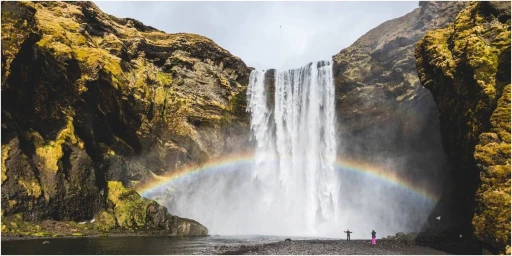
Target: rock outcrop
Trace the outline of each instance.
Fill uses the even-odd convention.
[[[472,229],[476,237],[486,249],[493,253],[510,253],[510,232],[511,188],[510,177],[511,163],[510,117],[511,113],[510,98],[511,77],[510,72],[511,38],[510,25],[510,2],[473,2],[459,14],[452,25],[445,28],[431,31],[418,43],[416,51],[418,73],[422,84],[432,92],[440,114],[441,133],[444,147],[448,157],[452,179],[452,188],[443,194],[442,202],[447,210],[448,221],[455,223],[458,219],[460,227]]]
[[[159,205],[154,201],[146,199],[140,197],[135,190],[126,188],[118,181],[109,181],[108,184],[109,191],[108,200],[110,212],[104,210],[98,214],[98,224],[111,229],[119,227],[134,230],[164,230],[168,231],[170,235],[207,235],[209,230],[194,220],[181,218],[169,214],[166,208]]]
[[[113,210],[108,202],[113,192],[107,181],[119,181],[130,187],[171,171],[186,163],[202,161],[236,149],[245,142],[248,123],[245,111],[245,92],[250,69],[240,60],[205,37],[192,34],[167,34],[132,19],[121,19],[102,13],[92,2],[2,2],[2,214],[6,216],[21,213],[24,220],[89,220],[99,212]],[[139,215],[151,207],[159,217],[158,224],[175,222],[165,209],[155,204],[143,201],[150,206],[140,208]],[[191,221],[189,226],[178,225],[184,230],[199,230]],[[171,230],[172,234],[187,234],[187,231]],[[140,224],[150,220],[142,219]]]
[[[468,4],[464,2],[420,2],[419,7],[406,15],[386,22],[369,31],[350,46],[333,57],[334,63],[333,71],[336,89],[336,108],[340,144],[338,150],[339,154],[382,166],[386,164],[388,169],[393,170],[400,176],[426,188],[440,197],[444,188],[450,186],[444,175],[447,170],[446,157],[442,147],[437,108],[430,92],[421,86],[416,70],[414,52],[416,44],[428,30],[447,26],[451,24],[457,14]],[[424,223],[411,223],[411,229],[415,229]]]

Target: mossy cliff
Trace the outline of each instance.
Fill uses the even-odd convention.
[[[91,219],[100,212],[110,212],[121,227],[128,222],[136,226],[149,225],[143,213],[151,207],[158,218],[159,227],[168,227],[171,234],[187,234],[177,229],[194,230],[195,222],[173,217],[155,203],[140,199],[132,204],[136,212],[129,216],[117,215],[112,204],[112,193],[120,192],[120,182],[113,191],[107,184],[109,180],[122,182],[123,186],[131,187],[173,170],[188,162],[201,162],[224,153],[237,150],[237,146],[245,144],[248,121],[245,111],[245,93],[250,69],[240,60],[207,38],[192,34],[167,34],[132,19],[121,19],[102,13],[92,2],[2,2],[2,214],[6,216],[20,214],[24,220],[33,221],[45,219],[82,221]],[[137,196],[130,191],[130,198]]]
[[[422,84],[431,91],[440,113],[441,134],[444,148],[449,159],[452,188],[444,193],[440,203],[447,207],[446,221],[464,228],[469,228],[486,249],[494,253],[510,253],[511,233],[510,213],[511,207],[510,188],[511,162],[510,117],[511,113],[510,100],[511,77],[510,72],[511,37],[510,26],[510,2],[473,2],[459,14],[452,25],[445,28],[429,31],[418,44],[416,50],[417,69]]]

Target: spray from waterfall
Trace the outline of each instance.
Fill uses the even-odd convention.
[[[230,235],[274,235],[312,237],[341,237],[347,228],[352,229],[354,238],[367,238],[373,228],[382,236],[402,232],[418,231],[424,223],[438,198],[418,179],[409,180],[400,175],[401,166],[393,159],[380,161],[378,166],[370,166],[365,161],[353,163],[348,159],[343,160],[343,152],[337,152],[343,145],[336,133],[335,94],[331,61],[318,61],[294,70],[256,70],[251,72],[247,92],[247,111],[250,117],[250,143],[241,146],[240,156],[220,156],[209,164],[186,168],[162,180],[166,182],[153,186],[141,194],[166,206],[172,214],[197,220],[208,228],[211,234]],[[241,151],[254,152],[247,155]]]

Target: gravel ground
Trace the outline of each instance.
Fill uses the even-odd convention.
[[[286,255],[290,254],[307,255],[319,255],[355,254],[374,255],[393,255],[400,254],[413,255],[417,254],[426,255],[447,254],[431,248],[414,245],[407,245],[393,241],[384,240],[382,241],[378,240],[377,245],[372,246],[370,240],[354,240],[349,242],[344,240],[298,240],[296,241],[284,241],[273,243],[254,245],[228,246],[220,246],[210,251],[204,251],[205,254],[222,254],[226,255],[241,254],[257,255],[261,254],[266,255]]]

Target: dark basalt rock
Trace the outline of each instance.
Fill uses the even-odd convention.
[[[101,211],[110,211],[107,184],[109,180],[117,180],[129,187],[151,181],[155,175],[163,175],[191,162],[199,163],[213,157],[239,150],[238,145],[246,145],[248,120],[245,109],[245,95],[250,69],[239,59],[217,45],[210,39],[194,34],[167,34],[132,19],[119,19],[103,13],[92,2],[2,2],[2,213],[6,216],[21,213],[24,220],[34,221],[43,219],[80,221],[91,219]],[[192,221],[181,222],[169,226],[169,233],[183,235],[201,232]],[[158,222],[176,222],[173,217],[160,218]]]
[[[510,130],[510,47],[510,2],[479,2],[472,3],[460,13],[454,23],[444,29],[439,29],[428,32],[418,44],[416,50],[416,59],[419,76],[422,84],[431,91],[440,113],[441,134],[450,165],[449,173],[450,185],[444,192],[436,214],[443,215],[443,222],[438,229],[450,227],[466,237],[479,241],[484,248],[493,253],[510,253]]]

